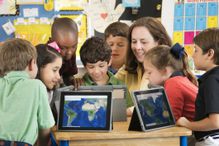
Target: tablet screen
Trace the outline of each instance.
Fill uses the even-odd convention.
[[[61,130],[111,130],[111,99],[111,92],[84,92],[78,91],[80,92],[75,91],[75,92],[61,92],[60,112],[58,125],[58,129]]]
[[[150,130],[156,128],[160,128],[172,125],[176,124],[175,123],[174,118],[169,105],[168,100],[165,93],[163,88],[159,88],[158,90],[157,88],[155,89],[143,91],[136,91],[133,93],[134,95],[136,107],[136,109],[141,120],[143,127],[144,125],[145,130]]]

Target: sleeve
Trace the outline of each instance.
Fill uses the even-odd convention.
[[[204,114],[208,114],[207,115],[211,113],[219,113],[219,105],[218,107],[219,103],[219,80],[218,80],[213,76],[210,77],[206,80],[205,85],[203,89],[205,104],[206,102],[206,113]]]
[[[165,83],[165,89],[170,105],[176,121],[182,116],[183,109],[184,105],[184,99],[182,95],[181,91],[177,85],[176,84],[172,82],[167,82],[169,83]]]
[[[39,95],[40,95],[39,99],[38,114],[38,123],[39,129],[47,129],[53,127],[55,123],[53,115],[48,101],[48,95],[46,89],[46,88],[43,84],[43,82],[40,86]]]

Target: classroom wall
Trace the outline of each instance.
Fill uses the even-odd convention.
[[[161,15],[161,9],[160,9],[156,6],[161,5],[162,1],[163,0],[141,0],[141,6],[138,10],[138,13],[133,15],[132,13],[132,9],[130,8],[125,8],[125,10],[119,19],[120,20],[128,20],[132,21],[136,19],[141,17],[146,16],[160,17]],[[57,11],[51,10],[53,11],[47,11],[45,10],[43,5],[41,4],[36,4],[32,5],[18,5],[18,15],[14,16],[5,15],[5,16],[0,15],[0,26],[1,26],[9,21],[10,21],[13,23],[14,20],[18,18],[25,18],[23,12],[25,9],[29,8],[29,9],[33,8],[37,8],[39,11],[39,16],[34,18],[36,18],[45,17],[51,19],[55,17],[57,16],[55,15],[66,14],[80,14],[84,12],[80,11]],[[13,38],[15,34],[7,35],[5,32],[2,27],[0,27],[0,42],[5,40],[9,38]],[[122,0],[116,0],[116,6],[122,3]],[[98,34],[102,36],[102,34],[97,32],[94,34],[98,35]]]

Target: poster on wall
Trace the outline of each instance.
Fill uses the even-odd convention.
[[[55,10],[58,11],[63,11],[61,10],[66,11],[82,11],[84,9],[84,5],[87,4],[88,0],[56,0],[55,3]]]
[[[219,1],[217,0],[198,0],[200,1],[194,0],[163,0],[162,9],[162,22],[167,30],[173,41],[173,43],[179,42],[185,49],[190,59],[193,54],[194,50],[193,43],[193,38],[197,35],[203,30],[209,28],[215,27],[219,27]],[[196,73],[200,72],[201,71],[196,71]]]
[[[91,20],[91,24],[94,29],[98,32],[103,33],[106,27],[110,24],[114,22],[119,20],[120,17],[125,10],[121,3],[116,6],[116,0],[91,0],[88,2],[90,3],[85,6],[85,12],[87,15]]]
[[[17,11],[16,4],[15,0],[0,0],[0,15],[15,15]]]
[[[162,22],[173,40],[173,43],[179,42],[180,44],[184,46],[186,50],[188,55],[192,55],[194,50],[193,47],[193,38],[201,31],[208,28],[215,27],[219,27],[219,1],[217,0],[206,0],[202,1],[192,0],[164,0],[163,2],[162,15]]]
[[[30,4],[43,4],[44,2],[44,0],[17,0],[17,4],[21,5]]]

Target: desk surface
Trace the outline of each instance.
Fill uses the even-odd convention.
[[[157,130],[148,132],[128,131],[129,123],[130,120],[126,121],[128,122],[114,122],[113,126],[113,130],[110,132],[69,132],[53,131],[54,135],[56,140],[72,140],[70,141],[79,140],[95,140],[114,139],[122,139],[137,138],[135,139],[142,138],[146,138],[165,137],[173,137],[188,136],[192,135],[192,131],[186,128],[182,127],[173,127]]]

